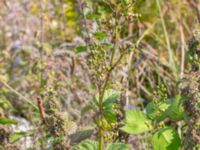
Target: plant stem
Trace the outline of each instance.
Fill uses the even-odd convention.
[[[111,66],[110,70],[109,70],[105,79],[105,81],[102,88],[99,88],[99,113],[102,114],[103,108],[103,100],[107,85],[109,81],[111,74],[111,73],[113,70],[117,65],[119,63],[123,56],[123,54],[121,54],[117,61],[113,64]],[[99,150],[103,150],[103,130],[101,126],[99,126]]]
[[[99,89],[99,111],[100,115],[101,115],[102,115],[103,111],[103,100],[107,85],[110,79],[111,73],[113,70],[115,68],[122,58],[124,54],[124,53],[120,55],[120,56],[116,62],[114,64],[113,60],[114,61],[115,52],[117,48],[117,42],[118,38],[117,40],[118,26],[118,22],[114,22],[117,24],[115,24],[114,35],[114,47],[111,54],[110,64],[110,68],[106,75],[105,80],[101,87]],[[99,127],[99,150],[103,150],[103,134],[102,123]],[[117,21],[117,15],[115,12],[115,18]],[[101,116],[100,117],[101,120]]]
[[[103,150],[103,131],[101,127],[99,127],[99,150]]]
[[[102,114],[103,110],[103,99],[106,87],[106,82],[102,89],[102,92],[100,89],[99,96],[99,109],[100,115]],[[102,124],[100,124],[99,129],[99,150],[103,150],[103,133]],[[101,120],[101,116],[100,117],[99,119]]]

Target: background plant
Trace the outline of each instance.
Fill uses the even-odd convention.
[[[64,140],[67,146],[61,148],[66,149],[71,148],[86,139],[99,141],[98,130],[104,125],[109,125],[103,129],[104,135],[104,148],[121,147],[124,143],[136,149],[149,149],[153,146],[149,141],[153,134],[154,143],[158,143],[157,133],[174,137],[177,144],[181,139],[181,146],[186,149],[198,147],[198,117],[190,114],[198,114],[198,79],[199,59],[198,48],[199,4],[198,0],[171,0],[167,1],[159,0],[118,0],[102,1],[80,0],[73,1],[69,0],[32,0],[1,0],[0,5],[0,98],[2,133],[10,133],[0,142],[2,148],[15,147],[22,149],[46,149],[55,148],[55,143],[62,145]],[[142,128],[134,128],[129,135],[121,130],[130,130],[129,123],[138,117],[145,119],[140,121]],[[58,124],[64,124],[64,128],[61,127],[59,135],[55,135],[51,130],[56,131],[54,126],[48,126],[44,120],[50,120]],[[56,110],[50,113],[47,106],[55,102]],[[53,98],[49,97],[49,89],[53,89]],[[112,100],[105,100],[110,96],[113,95]],[[147,131],[140,134],[131,134],[143,131]],[[117,145],[110,145],[111,142],[118,143]],[[105,101],[110,105],[104,107]],[[104,119],[103,125],[98,124]],[[127,113],[134,117],[127,117]],[[42,107],[44,114],[40,112]],[[86,143],[94,143],[87,140]],[[52,118],[48,116],[57,116]]]

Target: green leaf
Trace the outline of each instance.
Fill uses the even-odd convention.
[[[72,150],[99,150],[99,146],[98,142],[90,140],[85,140],[87,141],[84,141],[77,145],[72,148]],[[120,143],[111,143],[113,144],[108,144],[108,147],[107,145],[106,150],[130,150],[130,146],[128,144]]]
[[[5,117],[0,117],[0,124],[3,125],[8,125],[17,124],[17,121],[10,119],[9,119]]]
[[[98,142],[90,140],[85,140],[87,141],[84,141],[77,145],[72,148],[72,150],[98,150],[99,145]]]
[[[175,98],[170,101],[170,106],[167,110],[167,114],[170,119],[175,120],[180,120],[184,118],[185,114],[184,108],[183,107],[183,103],[185,99],[186,98],[181,97],[183,96],[177,95]]]
[[[179,150],[181,147],[181,142],[178,134],[174,128],[170,127],[165,127],[167,128],[163,128],[159,130],[153,135],[152,142],[153,150]]]
[[[100,39],[102,39],[108,37],[108,35],[102,32],[96,32],[93,34],[95,38]]]
[[[87,47],[85,46],[80,46],[76,47],[76,52],[78,52],[78,53],[87,51]]]
[[[111,89],[106,91],[105,92],[103,100],[103,107],[111,107],[114,103],[115,102],[117,101],[120,94],[119,92]],[[97,94],[94,98],[93,103],[94,101],[94,105],[99,106],[99,94]]]
[[[105,91],[103,101],[103,111],[102,111],[104,119],[109,123],[115,123],[117,118],[116,117],[117,113],[114,107],[117,106],[116,100],[117,101],[120,94],[120,93],[114,90],[110,89],[110,90]],[[96,95],[94,98],[93,102],[96,107],[100,106],[99,105],[99,95]]]
[[[130,134],[138,134],[143,133],[152,129],[153,127],[153,121],[148,118],[144,113],[138,110],[126,110],[126,114],[125,119],[126,117],[126,122],[125,126],[120,129]]]
[[[117,104],[115,102],[117,101],[120,94],[120,93],[114,90],[107,90],[105,93],[103,101],[103,115],[109,124],[110,123],[115,123],[117,120],[116,116],[117,114],[116,110],[112,107]]]
[[[86,15],[86,19],[92,20],[97,19],[101,16],[98,15],[93,13],[89,13]]]
[[[156,104],[155,104],[152,102],[149,103],[146,108],[146,113],[148,114],[149,118],[150,118],[159,122],[165,120],[163,119],[167,118],[167,114],[166,111],[169,107],[170,105],[168,101],[164,102],[160,102]]]
[[[10,138],[10,142],[13,143],[19,140],[27,135],[27,132],[16,132],[12,134],[11,134]]]
[[[184,118],[185,114],[183,106],[183,101],[184,103],[185,98],[179,95],[178,95],[173,99],[169,99],[163,102],[158,102],[160,103],[155,104],[152,102],[147,105],[146,110],[147,113],[150,118],[158,121],[158,122],[162,121],[166,118],[169,118],[176,121]]]
[[[88,137],[89,139],[92,134],[94,130],[92,129],[84,129],[86,130],[77,131],[76,133],[69,135],[71,145],[72,144],[77,143],[81,143],[80,142],[87,139]]]
[[[60,135],[56,137],[48,137],[48,141],[51,143],[59,143],[63,141],[64,141],[65,137],[64,135]]]
[[[113,47],[113,44],[111,43],[102,43],[102,47],[103,46],[108,49]]]
[[[116,102],[120,94],[118,91],[113,90],[109,90],[105,92],[103,103],[103,107],[109,107],[109,106],[114,104],[114,102]]]
[[[120,143],[112,143],[114,144],[109,144],[106,149],[107,150],[130,150],[130,146],[128,144]]]
[[[116,116],[117,114],[115,110],[111,108],[106,108],[108,109],[103,109],[103,115],[104,117],[108,123],[115,123],[117,120]]]

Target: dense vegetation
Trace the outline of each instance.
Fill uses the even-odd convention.
[[[0,11],[0,149],[5,150],[118,150],[200,150],[200,145],[200,22],[200,0],[194,0],[30,0],[0,0]]]

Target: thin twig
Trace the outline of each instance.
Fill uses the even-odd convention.
[[[21,98],[26,102],[32,106],[37,110],[38,110],[38,107],[33,103],[31,102],[33,101],[28,98],[24,96],[16,90],[9,85],[9,84],[4,81],[0,79],[0,82],[7,88]]]
[[[184,70],[185,56],[185,40],[182,26],[180,26],[181,41],[181,63],[180,70],[181,70],[180,74],[180,78],[183,78]]]

